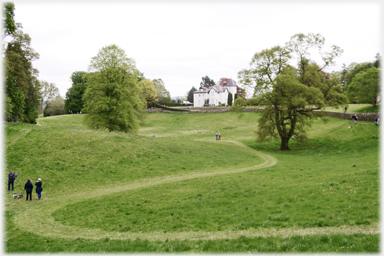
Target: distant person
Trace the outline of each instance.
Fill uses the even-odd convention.
[[[10,185],[12,185],[12,191],[14,191],[14,181],[16,178],[17,177],[15,173],[13,173],[12,169],[8,175],[8,191],[10,191]]]
[[[218,140],[218,134],[216,132],[216,140]]]
[[[219,132],[219,140],[221,140],[221,136]]]
[[[376,118],[375,121],[376,125],[379,125],[379,118]]]
[[[352,120],[356,126],[357,119],[357,116],[354,114],[352,114]]]
[[[347,106],[345,106],[345,113],[347,110]]]
[[[33,188],[33,184],[32,184],[30,179],[28,179],[27,183],[25,185],[25,189],[27,194],[26,199],[27,201],[28,199],[28,194],[30,198],[30,202],[32,199],[32,194]]]
[[[36,190],[36,192],[38,196],[38,200],[42,199],[41,198],[41,193],[43,189],[42,186],[41,178],[37,178],[39,179],[35,182]]]

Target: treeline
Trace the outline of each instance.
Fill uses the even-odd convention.
[[[350,103],[364,103],[371,104],[375,107],[378,102],[378,97],[380,82],[380,77],[381,57],[379,53],[375,57],[376,61],[370,62],[358,63],[354,62],[347,66],[343,64],[341,72],[337,72],[340,77],[340,82],[345,94],[348,98]]]
[[[136,101],[134,109],[139,112],[142,119],[145,112],[142,108],[151,107],[157,103],[168,104],[172,102],[169,91],[165,87],[163,79],[156,79],[150,80],[145,78],[143,73],[137,70],[135,61],[127,57],[124,50],[115,45],[106,46],[99,51],[98,55],[92,58],[88,72],[82,71],[74,71],[70,77],[72,85],[65,94],[65,99],[59,95],[59,90],[55,84],[37,79],[39,72],[33,67],[32,62],[39,59],[39,55],[31,46],[31,39],[29,35],[23,32],[21,23],[15,23],[15,5],[10,2],[3,4],[3,42],[6,37],[8,42],[4,45],[5,75],[4,79],[5,89],[4,93],[5,105],[5,120],[9,122],[15,122],[36,123],[37,116],[42,113],[46,116],[58,115],[66,113],[93,112],[91,108],[86,108],[86,92],[91,90],[93,85],[98,84],[102,87],[109,86],[111,82],[118,87],[106,89],[111,91],[105,94],[110,98],[123,90],[119,83],[131,80],[133,91],[124,91],[130,95],[121,95],[120,99],[127,98],[133,95],[130,100]],[[110,77],[105,78],[105,74],[116,76],[123,81],[117,80],[112,81]],[[111,108],[115,107],[121,103],[116,102],[109,102]],[[90,98],[96,98],[95,94]],[[101,59],[105,57],[111,59]]]
[[[84,107],[85,101],[83,98],[85,92],[88,86],[88,79],[92,72],[76,71],[72,73],[70,78],[72,82],[71,86],[66,93],[64,103],[64,113],[84,113]],[[138,75],[136,75],[137,82],[140,88],[142,94],[141,98],[145,100],[145,107],[154,107],[156,103],[163,104],[171,104],[172,101],[170,96],[170,92],[166,89],[162,78],[150,80],[145,78],[143,74],[138,71]],[[118,48],[121,50],[118,46],[114,45],[106,47],[109,48]]]
[[[7,39],[8,43],[4,46],[4,56],[5,72],[4,81],[5,89],[4,93],[5,105],[5,119],[9,122],[16,122],[35,123],[39,113],[56,114],[62,114],[64,109],[64,103],[63,98],[59,95],[59,91],[55,84],[42,81],[37,79],[39,71],[33,67],[32,62],[39,59],[39,55],[31,46],[31,37],[23,31],[22,24],[15,22],[14,17],[15,7],[13,3],[3,3],[3,40]]]

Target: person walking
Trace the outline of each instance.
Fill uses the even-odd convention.
[[[42,199],[41,198],[41,193],[43,189],[42,186],[41,178],[37,178],[39,179],[35,182],[36,190],[36,192],[38,196],[38,200]]]
[[[216,132],[216,140],[218,140],[218,134]]]
[[[12,185],[12,191],[14,191],[14,181],[16,177],[16,173],[15,175],[11,169],[10,172],[8,175],[8,191],[10,191],[10,185]]]
[[[221,136],[219,132],[219,140],[221,140]]]
[[[28,194],[30,198],[30,202],[32,199],[32,194],[33,188],[33,184],[32,184],[30,179],[28,179],[27,183],[25,185],[25,189],[27,194],[26,199],[28,202]]]

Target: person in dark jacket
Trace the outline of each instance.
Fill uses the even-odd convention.
[[[8,191],[10,191],[10,186],[12,183],[12,192],[14,189],[14,181],[16,177],[17,176],[13,173],[12,169],[8,175]]]
[[[38,200],[42,199],[41,198],[41,193],[43,189],[42,186],[41,178],[37,178],[39,179],[35,182],[36,190],[37,195],[38,193]]]
[[[33,184],[32,184],[30,179],[28,179],[27,183],[25,185],[25,189],[27,194],[26,199],[27,201],[28,199],[28,194],[30,198],[30,202],[32,199],[32,194],[33,188]]]

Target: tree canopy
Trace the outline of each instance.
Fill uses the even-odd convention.
[[[124,70],[129,74],[135,75],[137,78],[144,75],[138,71],[136,67],[136,62],[132,59],[127,57],[125,51],[113,43],[112,45],[106,46],[100,49],[98,53],[95,57],[92,57],[91,62],[89,66],[89,71],[103,71],[109,68],[120,68]]]
[[[139,111],[144,108],[142,103],[139,98],[140,88],[137,84],[136,77],[128,74],[125,69],[117,67],[107,68],[101,72],[90,73],[85,75],[86,77],[88,86],[84,94],[84,99],[85,103],[84,110],[87,114],[83,119],[86,125],[91,128],[111,131],[131,132],[136,133],[139,127],[139,123],[138,119],[140,114]]]
[[[324,63],[320,66],[309,60],[309,50],[314,47],[321,50],[325,39],[320,35],[311,33],[307,35],[300,34],[294,35],[285,47],[276,46],[255,54],[251,62],[251,68],[239,72],[240,82],[245,85],[251,85],[255,91],[250,99],[243,97],[236,99],[230,110],[242,112],[244,106],[262,106],[263,110],[258,121],[257,136],[257,141],[261,142],[276,137],[281,139],[281,150],[289,150],[289,142],[291,138],[303,141],[307,138],[306,128],[310,126],[313,118],[324,116],[320,112],[314,112],[328,106],[340,107],[345,105],[349,102],[342,90],[339,77],[334,75],[330,77],[323,71],[324,67],[334,64],[334,58],[340,55],[343,51],[338,47],[333,45],[330,52],[322,52],[322,58]],[[298,55],[296,68],[290,65],[289,61],[294,55]]]
[[[3,40],[6,36],[13,35],[17,28],[16,25],[14,18],[15,14],[14,13],[15,8],[14,3],[10,2],[7,2],[3,4],[3,30],[2,32],[3,36]]]

